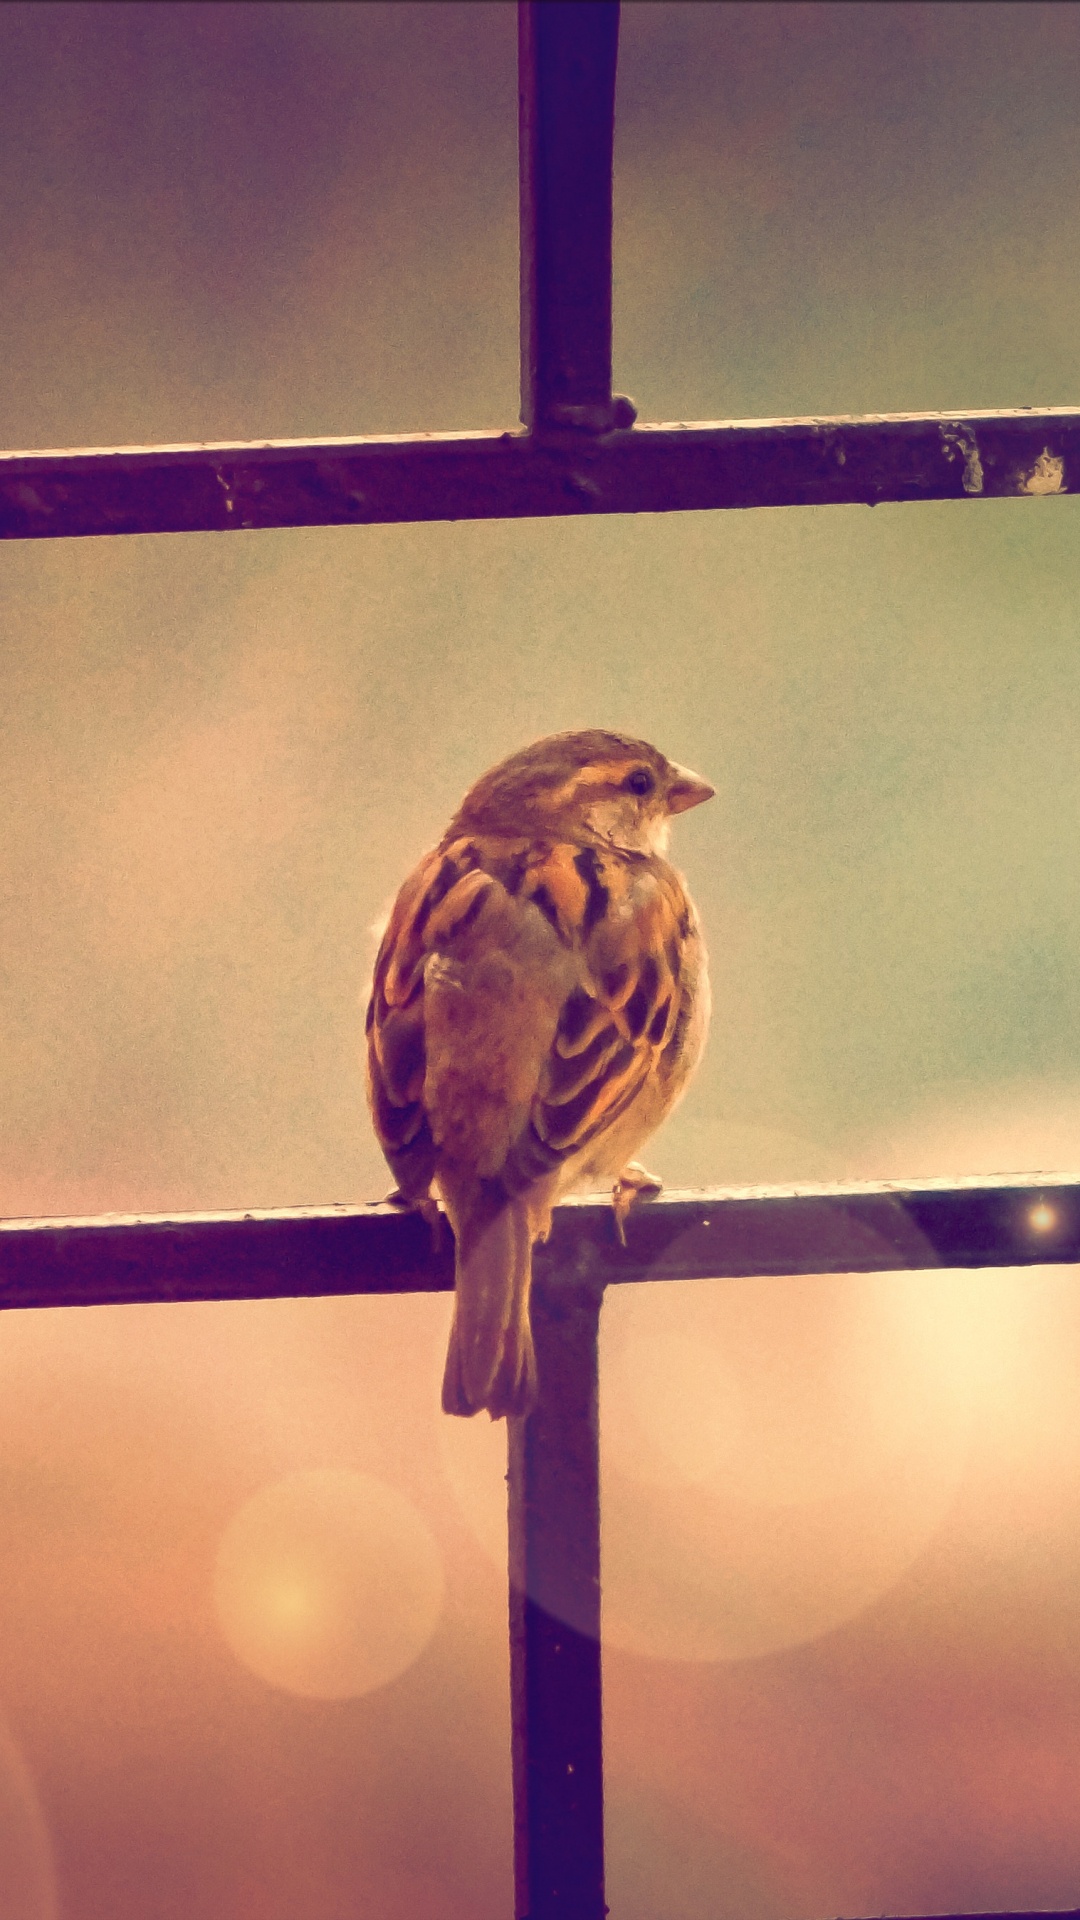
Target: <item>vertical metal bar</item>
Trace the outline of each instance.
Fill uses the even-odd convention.
[[[529,1419],[509,1422],[509,1501],[511,1685],[516,1920],[604,1920],[604,1869],[599,1549],[598,1340],[601,1282],[553,1273],[538,1262],[531,1301],[541,1401]]]
[[[598,432],[634,423],[633,403],[612,393],[612,186],[615,89],[619,15],[618,0],[519,0],[519,122],[522,420],[532,430],[572,427]]]

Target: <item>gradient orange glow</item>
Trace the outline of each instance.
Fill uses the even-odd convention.
[[[323,1699],[345,1699],[369,1693],[397,1678],[420,1656],[437,1626],[443,1602],[443,1571],[438,1548],[419,1514],[396,1489],[364,1475],[327,1469],[291,1475],[254,1495],[231,1520],[218,1550],[214,1584],[215,1605],[224,1637],[239,1660],[265,1681],[288,1692]]]
[[[0,553],[0,1206],[9,1214],[289,1205],[379,1197],[389,1179],[365,1122],[358,1038],[375,918],[480,770],[542,732],[597,724],[651,738],[718,786],[675,836],[711,948],[717,1015],[703,1072],[648,1158],[672,1185],[1069,1169],[1080,1139],[1078,504],[1072,499],[33,543]],[[450,1301],[418,1296],[0,1315],[0,1916],[17,1920],[506,1920],[512,1887],[503,1432],[437,1412]],[[605,1697],[612,1920],[756,1920],[1052,1906],[1080,1902],[1080,1299],[1073,1270],[1008,1271],[616,1288],[603,1310]],[[0,10],[4,437],[21,447],[511,426],[518,410],[514,14],[509,4],[10,0]],[[1050,3],[633,0],[624,10],[616,137],[616,382],[650,419],[1075,402],[1080,12]],[[1064,1223],[1051,1188],[1026,1224],[1048,1256]],[[296,1490],[338,1488],[316,1525]]]

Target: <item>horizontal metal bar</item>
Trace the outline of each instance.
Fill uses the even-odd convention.
[[[537,1273],[595,1285],[654,1280],[1080,1262],[1080,1175],[1053,1174],[891,1184],[673,1191],[634,1208],[627,1224],[627,1247],[619,1246],[610,1204],[597,1197],[573,1199],[557,1208],[550,1240],[536,1254]],[[0,1220],[0,1308],[451,1290],[453,1283],[452,1238],[444,1226],[438,1247],[422,1218],[385,1205],[252,1212]]]
[[[1080,1262],[1080,1179],[1073,1174],[830,1186],[718,1190],[713,1193],[671,1193],[636,1208],[629,1218],[626,1250],[615,1245],[610,1221],[602,1213],[577,1224],[577,1202],[559,1208],[549,1246],[540,1251],[563,1271],[599,1272],[605,1284],[697,1278],[991,1267]]]
[[[1080,489],[1080,408],[1038,411],[894,415],[659,425],[646,424],[604,433],[483,433],[0,453],[0,538],[27,538],[623,513],[944,499],[1029,498]]]
[[[448,1225],[439,1248],[422,1218],[387,1205],[223,1213],[0,1221],[0,1308],[314,1296],[374,1292],[449,1291],[453,1286],[453,1246]]]

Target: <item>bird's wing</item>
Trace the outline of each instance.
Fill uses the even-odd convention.
[[[685,1016],[681,981],[683,952],[692,923],[692,911],[675,871],[659,861],[591,848],[558,847],[527,876],[524,891],[539,889],[555,906],[557,923],[582,957],[577,980],[563,1000],[526,1129],[517,1140],[503,1179],[512,1189],[534,1178],[543,1170],[582,1153],[620,1118],[659,1067]]]
[[[380,945],[366,1017],[368,1098],[376,1135],[403,1197],[410,1201],[424,1200],[429,1192],[435,1164],[435,1150],[423,1103],[425,1068],[423,969],[426,956],[420,929],[416,925],[417,913],[432,885],[432,856],[426,857],[400,890]]]
[[[680,1012],[680,956],[691,912],[676,875],[662,863],[589,848],[482,837],[458,840],[426,857],[399,895],[379,954],[368,1021],[370,1100],[379,1140],[407,1198],[428,1191],[438,1154],[481,1178],[496,1178],[512,1194],[551,1174],[609,1127],[635,1098],[673,1036]]]
[[[376,1133],[405,1198],[415,1201],[428,1193],[438,1157],[451,1158],[480,1178],[496,1175],[526,1118],[559,1012],[555,985],[564,949],[545,917],[516,900],[512,870],[509,890],[498,877],[527,843],[459,839],[426,855],[398,895],[378,954],[367,1018],[369,1096]]]

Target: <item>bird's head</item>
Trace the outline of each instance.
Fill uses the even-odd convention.
[[[666,853],[671,817],[710,799],[716,791],[706,780],[671,762],[654,746],[621,734],[594,730],[549,736],[516,753],[483,775],[466,796],[453,824],[452,832],[491,832],[516,835],[535,834],[657,855]]]

